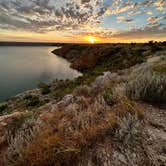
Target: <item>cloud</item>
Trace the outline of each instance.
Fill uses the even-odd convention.
[[[149,24],[153,24],[163,20],[166,20],[166,16],[164,15],[160,15],[162,16],[154,16],[150,17],[147,19],[148,23]]]
[[[162,11],[166,10],[165,9],[165,7],[164,7],[166,4],[166,2],[163,0],[157,0],[154,4],[157,8],[157,10]]]
[[[88,24],[94,24],[96,23],[96,19],[102,16],[105,12],[105,8],[101,6],[100,0],[65,0],[61,1],[57,0],[26,0],[22,1],[14,0],[6,0],[6,3],[2,0],[0,0],[0,24],[2,29],[2,24],[8,25],[10,27],[14,27],[21,30],[21,29],[29,31],[42,32],[46,32],[49,30],[64,30],[69,27],[71,27],[75,29]]]
[[[158,21],[158,17],[156,16],[154,17],[150,17],[146,20],[150,23],[154,23]]]
[[[143,28],[133,29],[132,30],[123,32],[117,33],[113,35],[112,34],[112,38],[116,38],[131,39],[131,40],[134,39],[146,39],[150,37],[153,38],[166,38],[165,36],[166,32],[166,28],[164,24],[155,24],[152,26],[147,26]]]
[[[150,11],[147,11],[146,14],[148,15],[152,15],[154,13]]]
[[[127,23],[133,22],[133,19],[131,18],[126,18],[123,16],[118,16],[117,18],[117,22],[122,23],[122,22]]]

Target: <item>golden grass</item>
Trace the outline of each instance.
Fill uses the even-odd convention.
[[[87,98],[81,97],[79,102],[80,110],[74,110],[66,111],[61,109],[56,111],[52,113],[45,114],[41,119],[42,124],[43,124],[41,128],[35,135],[32,142],[30,142],[27,146],[23,147],[20,157],[16,158],[11,164],[13,166],[27,166],[31,165],[36,166],[45,166],[54,165],[59,166],[63,165],[65,166],[72,162],[73,165],[77,165],[81,161],[83,160],[82,156],[84,156],[88,150],[107,137],[111,138],[115,131],[118,127],[118,119],[128,115],[128,113],[135,115],[142,116],[142,112],[140,111],[138,106],[133,102],[125,98],[120,102],[116,106],[110,107],[105,106],[104,99],[100,98],[96,98],[91,100]]]

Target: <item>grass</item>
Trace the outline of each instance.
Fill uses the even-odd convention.
[[[162,62],[161,63],[154,66],[153,69],[155,71],[162,74],[166,74],[166,61],[165,63],[166,60]]]
[[[19,117],[14,118],[7,126],[7,130],[6,128],[7,132],[7,136],[8,138],[11,137],[15,137],[17,133],[20,129],[28,120],[32,118],[32,114],[31,113],[28,113],[24,114]]]
[[[107,137],[111,139],[116,132],[120,126],[120,119],[127,118],[129,113],[131,116],[142,117],[142,112],[135,102],[133,102],[125,98],[123,101],[118,101],[113,107],[108,105],[104,100],[102,96],[96,95],[89,93],[89,91],[93,92],[93,90],[88,87],[80,87],[76,94],[77,98],[76,103],[79,104],[77,109],[71,107],[70,111],[66,111],[66,107],[61,108],[51,113],[51,116],[46,116],[40,119],[40,123],[42,125],[35,134],[32,132],[28,144],[23,144],[24,149],[19,146],[19,151],[13,149],[17,149],[18,144],[10,142],[10,147],[8,152],[7,163],[14,166],[22,165],[26,166],[31,165],[37,166],[41,165],[45,166],[52,165],[62,166],[61,165],[67,166],[71,162],[77,165],[81,161],[88,150],[93,148],[93,146]],[[14,139],[23,142],[23,137],[18,134],[19,136]],[[20,128],[22,125],[22,119],[18,125],[14,125],[14,130],[15,127]],[[112,96],[111,99],[112,102]]]
[[[139,73],[132,78],[126,85],[126,95],[132,99],[137,100],[141,100],[147,102],[162,104],[162,103],[166,103],[166,78],[165,74],[160,73],[152,71],[151,70],[147,68],[146,70]],[[143,70],[142,68],[141,70]]]

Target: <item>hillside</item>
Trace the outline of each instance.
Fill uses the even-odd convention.
[[[52,52],[71,61],[71,67],[82,72],[82,76],[74,80],[55,80],[49,84],[40,84],[38,88],[19,95],[0,104],[1,115],[0,118],[0,156],[1,158],[0,165],[9,166],[53,166],[51,165],[60,166],[122,166],[144,166],[154,166],[166,165],[166,78],[166,43],[155,43],[151,42],[142,44],[114,44],[92,45],[66,45]]]

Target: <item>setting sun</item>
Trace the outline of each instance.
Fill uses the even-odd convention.
[[[95,37],[91,36],[89,36],[88,39],[89,42],[93,44],[97,41]]]

